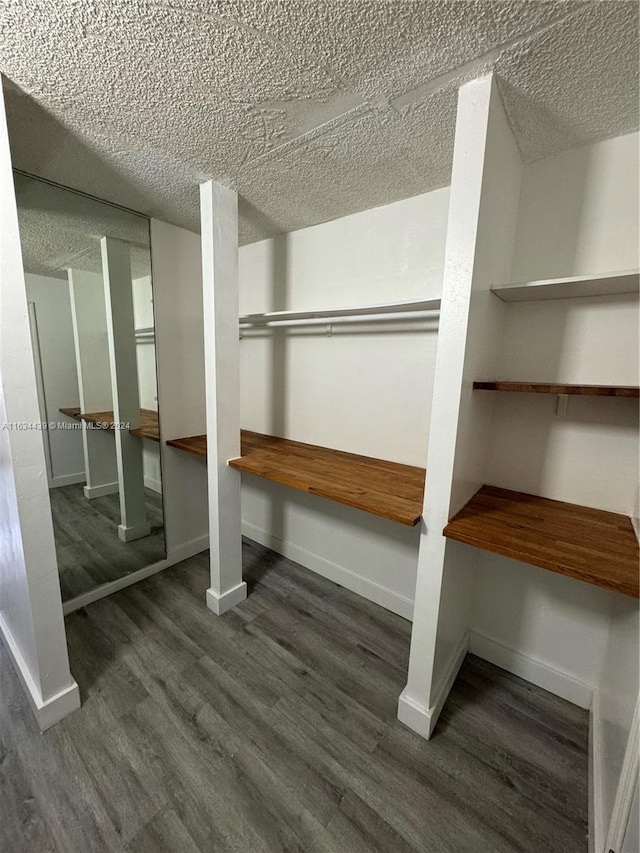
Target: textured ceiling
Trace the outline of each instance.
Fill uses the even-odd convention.
[[[211,177],[239,190],[242,243],[310,225],[441,187],[449,182],[457,88],[462,82],[495,67],[505,104],[524,159],[531,160],[638,128],[638,10],[636,2],[553,0],[494,2],[427,0],[68,0],[4,0],[0,5],[0,69],[8,79],[5,92],[15,167],[198,231],[198,182]]]
[[[101,202],[20,174],[14,174],[23,263],[26,272],[66,279],[68,267],[96,272],[102,271],[100,238],[108,236],[126,240],[131,246],[132,277],[137,278],[150,275],[149,223],[148,219]]]

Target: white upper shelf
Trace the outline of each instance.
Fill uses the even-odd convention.
[[[622,271],[614,273],[541,280],[496,286],[492,288],[492,292],[502,300],[506,302],[514,302],[624,294],[638,294],[639,290],[640,273],[636,271]]]
[[[323,321],[347,318],[362,318],[371,317],[375,318],[388,317],[396,318],[413,316],[418,317],[424,313],[440,310],[441,299],[436,299],[339,308],[301,311],[279,311],[241,316],[239,319],[241,326],[264,326],[314,321]]]

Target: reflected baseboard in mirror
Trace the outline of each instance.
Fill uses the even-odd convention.
[[[41,422],[49,426],[42,431],[62,596],[65,602],[166,559],[163,519],[162,485],[149,220],[143,216],[17,172],[14,176]],[[89,416],[92,412],[108,416],[112,429],[97,429]]]

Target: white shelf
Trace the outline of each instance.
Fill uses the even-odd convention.
[[[441,299],[436,299],[339,308],[331,309],[299,311],[280,311],[240,316],[239,321],[241,326],[265,326],[296,323],[302,321],[324,321],[344,318],[389,316],[398,319],[406,315],[420,314],[439,310]]]
[[[614,273],[541,280],[496,286],[492,288],[492,292],[502,300],[506,302],[514,302],[583,297],[624,294],[638,294],[639,290],[640,273],[636,271],[623,271]]]

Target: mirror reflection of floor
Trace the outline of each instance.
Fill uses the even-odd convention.
[[[147,517],[151,525],[151,535],[129,543],[121,542],[116,531],[121,518],[118,493],[88,500],[84,497],[82,484],[77,484],[51,489],[50,494],[58,563],[63,601],[69,599],[166,558],[161,494],[145,489]]]

